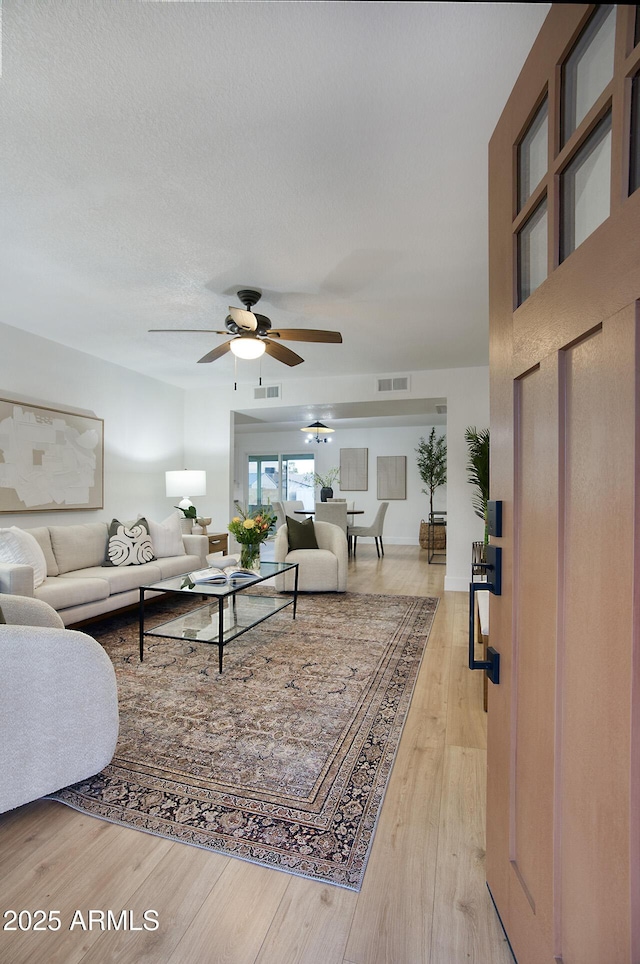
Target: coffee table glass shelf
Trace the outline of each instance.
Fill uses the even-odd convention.
[[[240,635],[288,606],[293,606],[292,619],[296,616],[298,584],[298,564],[262,561],[254,578],[245,578],[223,584],[198,583],[192,588],[183,585],[188,574],[181,574],[140,588],[139,615],[139,636],[140,662],[144,657],[144,636],[163,637],[217,645],[219,652],[219,672],[222,673],[224,647]],[[209,600],[206,604],[145,631],[145,592],[168,593],[205,598]],[[254,595],[245,590],[288,570],[295,570],[293,595]]]

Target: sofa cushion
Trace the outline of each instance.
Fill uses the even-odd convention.
[[[182,538],[182,532],[179,515],[174,513],[162,522],[156,522],[152,519],[148,519],[149,530],[156,559],[185,555],[185,550]]]
[[[117,567],[138,566],[152,561],[155,557],[147,520],[141,517],[134,523],[123,523],[114,518],[109,527],[106,554],[103,564],[104,567]]]
[[[314,525],[313,519],[309,518],[303,521],[296,520],[291,517],[287,517],[286,521],[288,532],[288,541],[290,550],[305,549],[318,549],[318,545]]]
[[[203,568],[203,564],[200,556],[186,554],[181,556],[168,557],[156,560],[154,564],[160,569],[162,579],[181,574],[197,569]],[[213,559],[220,559],[220,556],[217,557],[213,556]]]
[[[33,581],[35,589],[44,582],[47,572],[47,566],[44,554],[37,540],[28,532],[17,527],[13,526],[8,528],[0,528],[0,561],[20,565],[27,565],[32,567],[34,574]]]
[[[41,586],[33,592],[35,597],[46,602],[58,612],[70,607],[105,599],[110,595],[110,588],[107,580],[95,578],[78,578],[74,576],[47,578]]]
[[[107,539],[107,525],[103,523],[90,523],[62,526],[49,526],[51,542],[60,574],[84,568],[102,565],[105,558]]]
[[[59,568],[52,548],[50,532],[48,527],[44,526],[42,527],[30,528],[26,531],[33,535],[43,551],[46,563],[46,576],[57,576],[59,573]]]
[[[138,588],[142,585],[159,581],[162,577],[161,571],[154,561],[153,563],[130,566],[112,566],[92,567],[68,574],[63,574],[60,579],[69,579],[76,578],[105,580],[109,586],[110,596]]]

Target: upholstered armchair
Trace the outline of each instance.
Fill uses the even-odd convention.
[[[299,591],[318,592],[333,591],[346,592],[348,557],[346,533],[338,526],[325,522],[316,522],[314,526],[315,534],[318,545],[318,549],[289,549],[288,530],[287,525],[281,526],[277,531],[275,539],[274,554],[275,562],[297,562],[299,567],[298,586]],[[294,575],[292,571],[276,577],[276,588],[280,591],[292,591],[294,587]]]
[[[117,741],[119,721],[115,673],[111,661],[101,646],[85,633],[65,629],[61,617],[43,600],[0,593],[0,605],[6,624],[0,624],[0,812],[5,812],[97,773],[111,761]]]

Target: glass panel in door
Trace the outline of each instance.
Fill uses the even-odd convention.
[[[631,122],[630,153],[629,194],[635,192],[640,186],[640,75],[636,75],[633,80],[632,85]]]
[[[615,29],[615,5],[599,5],[580,37],[564,65],[562,75],[563,87],[562,110],[562,142],[565,143],[577,128],[595,102],[613,77]]]
[[[518,210],[520,211],[546,173],[548,165],[548,102],[546,96],[518,147]]]
[[[545,198],[538,206],[522,227],[518,234],[518,305],[522,304],[547,277],[547,206]]]
[[[562,261],[590,235],[610,214],[611,146],[611,113],[609,112],[597,126],[561,175],[561,245],[560,260]]]
[[[277,455],[263,456],[250,456],[248,458],[248,506],[250,511],[279,499],[279,459]]]
[[[314,455],[282,455],[282,489],[284,501],[295,500],[302,500],[305,510],[313,510],[315,502],[315,489],[313,478],[315,467]]]

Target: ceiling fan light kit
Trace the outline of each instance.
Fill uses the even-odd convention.
[[[302,357],[279,342],[283,340],[338,344],[343,342],[340,332],[317,329],[272,329],[270,318],[251,310],[261,297],[261,292],[255,289],[242,289],[237,292],[239,300],[245,305],[244,309],[229,305],[229,314],[225,320],[225,331],[202,329],[181,329],[185,332],[206,332],[214,334],[232,334],[232,339],[218,346],[199,359],[198,363],[208,363],[216,360],[230,351],[237,357],[244,359],[255,359],[261,357],[265,352],[278,361],[290,367],[296,366],[304,361]],[[152,329],[153,332],[177,331],[177,329]]]
[[[253,338],[239,337],[232,340],[230,344],[230,349],[236,357],[244,359],[256,359],[265,353],[266,347],[264,342]]]

